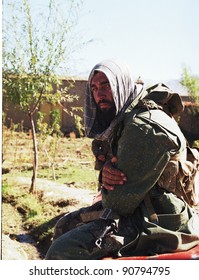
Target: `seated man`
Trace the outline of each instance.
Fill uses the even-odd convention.
[[[54,240],[46,255],[46,259],[73,260],[92,260],[107,257],[151,255],[188,250],[199,243],[199,219],[187,202],[177,196],[175,192],[180,181],[178,163],[186,161],[186,141],[173,116],[181,112],[183,108],[180,97],[162,84],[154,86],[147,90],[140,89],[132,80],[128,67],[118,61],[106,60],[98,64],[92,69],[88,81],[85,104],[85,124],[87,136],[100,141],[104,141],[110,145],[110,152],[113,156],[113,160],[107,161],[103,166],[99,177],[102,199],[91,206],[83,208],[65,216],[57,223]]]

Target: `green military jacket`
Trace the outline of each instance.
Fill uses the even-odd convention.
[[[118,157],[117,167],[123,171],[127,177],[127,182],[123,185],[116,186],[112,192],[105,189],[102,190],[103,200],[103,207],[110,208],[119,214],[124,216],[132,214],[143,200],[148,192],[152,191],[155,196],[156,189],[160,191],[156,184],[171,157],[176,154],[180,153],[182,154],[186,152],[186,142],[175,120],[169,116],[163,111],[159,109],[147,110],[136,109],[126,113],[122,124],[123,128],[118,139],[116,156]]]
[[[132,110],[126,112],[122,123],[120,129],[117,129],[113,143],[115,143],[116,155],[118,159],[116,167],[122,170],[127,177],[127,181],[122,185],[116,185],[112,191],[102,189],[102,203],[104,208],[110,208],[126,220],[130,219],[134,224],[133,228],[139,228],[138,233],[139,238],[130,242],[128,246],[133,246],[132,255],[142,252],[146,252],[152,250],[151,242],[159,244],[154,246],[154,252],[163,252],[171,246],[170,250],[174,252],[180,250],[186,250],[198,243],[199,237],[199,220],[197,216],[187,203],[180,199],[175,194],[159,187],[158,181],[171,158],[175,156],[186,160],[186,140],[179,128],[177,123],[173,117],[152,101],[151,106],[144,106],[145,108],[137,106]],[[121,251],[121,255],[125,255],[125,250],[130,250],[125,247]],[[152,214],[155,214],[156,219],[151,220]],[[121,227],[126,228],[125,223]]]

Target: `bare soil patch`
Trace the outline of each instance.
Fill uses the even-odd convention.
[[[40,244],[35,240],[27,229],[23,227],[23,209],[18,209],[10,203],[3,203],[2,208],[2,225],[3,229],[2,238],[2,260],[40,260],[44,259],[45,253],[50,244],[52,240],[46,240],[45,244]],[[68,186],[55,182],[42,179],[38,179],[37,188],[38,193],[43,194],[43,200],[50,201],[55,205],[60,205],[60,213],[56,217],[52,217],[52,228],[56,223],[56,222],[60,217],[66,213],[79,209],[81,207],[87,206],[91,204],[95,193],[93,190],[77,188],[72,186]],[[25,187],[29,186],[30,180],[29,178],[20,177],[16,178],[16,183]]]

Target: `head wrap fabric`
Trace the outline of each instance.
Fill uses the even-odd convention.
[[[91,71],[89,76],[87,85],[85,102],[84,115],[84,120],[85,126],[86,136],[97,139],[102,140],[107,140],[115,126],[120,120],[124,112],[138,94],[136,86],[131,76],[128,66],[123,63],[116,60],[104,60],[96,65]],[[93,98],[91,89],[90,84],[91,86],[91,81],[96,71],[103,72],[107,77],[109,81],[116,109],[116,115],[110,125],[105,131],[100,134],[92,129],[95,121],[97,108]]]

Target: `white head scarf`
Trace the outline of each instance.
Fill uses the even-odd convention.
[[[137,88],[131,76],[128,66],[123,63],[116,60],[104,60],[96,65],[91,71],[89,76],[87,85],[85,102],[84,115],[84,119],[86,134],[88,137],[95,138],[101,140],[107,140],[115,126],[120,120],[124,112],[134,99],[137,95]],[[109,81],[116,109],[116,115],[110,125],[105,131],[98,135],[99,132],[93,129],[93,126],[95,121],[97,108],[93,97],[90,84],[93,77],[96,71],[103,72],[107,77]]]

